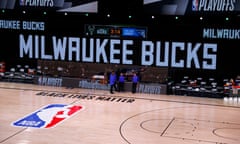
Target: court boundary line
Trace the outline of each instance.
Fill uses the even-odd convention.
[[[13,134],[7,137],[0,141],[0,143],[6,142],[7,141],[13,137],[23,132],[27,129],[29,128],[22,128],[22,129],[17,132],[16,132]]]
[[[83,93],[76,93],[63,91],[59,91],[43,90],[34,89],[18,88],[12,88],[4,87],[0,87],[0,89],[7,89],[20,90],[37,91],[55,92],[58,92],[70,94],[80,94],[93,95],[100,96],[100,95],[104,96],[108,96],[122,98],[131,98],[144,100],[153,101],[161,101],[165,102],[182,103],[198,105],[202,105],[213,106],[220,107],[235,108],[240,109],[240,106],[227,105],[219,104],[200,103],[194,102],[185,101],[169,100],[158,99],[150,98],[146,98],[134,96],[130,97],[117,95],[103,94],[89,93],[85,92],[87,93],[81,92]],[[207,99],[209,98],[205,98],[203,99]],[[190,95],[189,97],[191,97]]]
[[[187,106],[181,106],[179,107],[170,107],[161,109],[157,109],[146,111],[139,113],[136,114],[129,117],[122,121],[119,128],[119,132],[123,140],[129,144],[131,144],[131,143],[124,135],[122,131],[124,124],[128,123],[128,121],[137,116],[139,116],[147,113],[161,110],[172,109],[184,108]],[[168,120],[171,120],[164,130],[161,132],[160,137],[166,137],[174,139],[179,139],[192,141],[199,142],[206,142],[216,144],[228,144],[223,142],[211,141],[198,139],[194,139],[182,137],[166,136],[164,136],[164,132],[169,128],[173,121],[177,119],[184,120],[186,119],[179,117],[173,117],[174,118]],[[195,119],[187,119],[185,120],[196,121],[210,123],[228,124],[233,125],[239,125],[240,127],[240,123],[235,123],[223,122],[207,120]],[[212,134],[218,137],[220,137],[225,139],[236,140],[227,137],[223,137],[215,134],[215,132],[213,132],[217,129],[213,129],[212,132]],[[140,126],[142,129],[147,130],[145,129]],[[148,119],[147,121],[151,120],[152,119]],[[193,106],[188,106],[191,107]]]

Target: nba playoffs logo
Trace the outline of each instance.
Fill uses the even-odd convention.
[[[198,9],[199,1],[197,0],[192,0],[192,11],[198,11]]]
[[[61,122],[71,117],[72,116],[77,112],[83,108],[82,106],[71,105],[57,104],[50,104],[31,114],[17,121],[12,124],[14,126],[26,127],[41,128],[51,128],[55,126]]]

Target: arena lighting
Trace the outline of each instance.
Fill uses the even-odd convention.
[[[26,14],[26,11],[22,11],[23,14]]]
[[[152,19],[156,18],[154,17],[156,16],[151,16]]]
[[[130,15],[127,17],[130,19],[133,17]]]
[[[64,14],[65,16],[69,14],[67,13],[66,11]]]
[[[229,21],[229,17],[226,17],[225,20],[228,21]]]
[[[180,18],[177,16],[175,16],[175,19],[178,20]]]
[[[5,10],[3,8],[2,13],[5,13]]]
[[[110,16],[110,14],[107,14],[108,19]]]
[[[85,16],[89,16],[89,14],[87,13],[85,13]]]
[[[203,20],[203,17],[198,18],[201,20]]]
[[[45,11],[42,13],[45,15],[48,13]]]

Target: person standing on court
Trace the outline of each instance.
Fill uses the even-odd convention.
[[[118,80],[118,91],[121,92],[119,91],[124,91],[124,87],[125,77],[123,74],[124,73],[120,73]]]
[[[137,76],[136,72],[133,73],[132,82],[132,93],[136,93],[137,87],[139,81],[139,77]]]
[[[112,71],[109,77],[110,91],[111,94],[113,94],[113,88],[114,88],[116,92],[117,88],[116,85],[117,77],[114,71]]]

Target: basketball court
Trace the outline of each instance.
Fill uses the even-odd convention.
[[[129,92],[115,92],[113,95],[106,91],[91,89],[56,87],[17,83],[0,82],[0,144],[74,144],[78,143],[87,144],[179,144],[240,144],[240,98],[228,98],[220,99],[183,96],[146,94],[140,93],[133,94]]]

